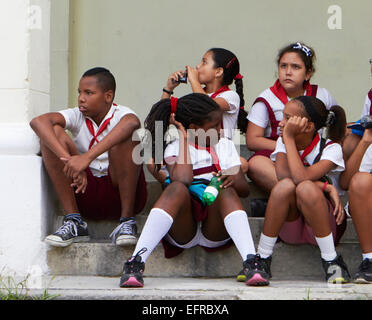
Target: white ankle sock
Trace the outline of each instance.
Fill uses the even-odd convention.
[[[321,252],[321,257],[326,261],[330,261],[334,260],[337,256],[337,255],[334,244],[332,233],[331,232],[328,236],[320,238],[316,237],[315,238]]]
[[[370,253],[362,253],[363,260],[366,259],[372,260],[372,252],[368,252]]]
[[[258,253],[261,257],[262,258],[267,258],[273,254],[273,250],[275,245],[277,241],[277,237],[271,237],[267,236],[262,233],[261,234],[260,239],[258,247]]]
[[[141,254],[142,262],[145,262],[151,253],[164,236],[167,234],[173,223],[173,219],[167,212],[162,209],[158,208],[153,208],[150,212],[147,219],[137,243],[136,247],[133,253],[133,256],[143,248],[147,248],[147,251]]]
[[[232,212],[225,217],[224,222],[225,227],[230,236],[234,242],[236,247],[240,254],[244,262],[247,258],[247,254],[251,254],[255,255],[256,253],[254,243],[251,232],[246,212],[242,210],[238,210]]]

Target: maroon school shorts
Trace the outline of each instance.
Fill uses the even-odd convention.
[[[80,193],[75,195],[79,210],[82,217],[93,220],[118,220],[121,216],[121,207],[120,196],[118,188],[114,187],[109,174],[102,177],[94,177],[89,167],[86,171],[88,184],[84,194]],[[136,190],[134,210],[133,214],[136,215],[142,211],[146,203],[147,197],[147,186],[143,169],[143,167],[141,167]]]

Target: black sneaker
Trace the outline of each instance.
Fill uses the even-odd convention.
[[[51,245],[59,247],[65,247],[75,242],[86,242],[90,240],[88,230],[87,223],[81,220],[73,219],[66,219],[65,217],[63,224],[54,234],[50,235],[45,238],[45,242]]]
[[[142,260],[141,255],[142,254],[147,251],[147,248],[142,248],[137,254],[129,259],[124,263],[123,272],[120,281],[120,287],[143,287],[144,283],[143,277],[143,273],[145,268],[145,264]]]
[[[246,277],[246,285],[253,286],[265,286],[269,285],[271,257],[266,259],[262,259],[259,254],[254,255],[247,255],[247,259],[243,263],[243,271]]]
[[[325,261],[323,258],[322,261],[323,268],[326,274],[326,281],[329,283],[346,283],[350,282],[351,278],[347,266],[343,260],[343,259],[341,255],[337,255],[337,256],[334,260],[330,261]]]
[[[261,258],[261,262],[263,263],[264,267],[266,273],[269,274],[269,279],[273,278],[272,277],[271,272],[271,264],[272,258],[270,255],[270,257],[263,259],[265,258]],[[238,274],[236,280],[239,282],[246,282],[246,276],[244,272],[244,267]]]
[[[356,274],[355,275],[354,279],[354,283],[364,284],[365,283],[372,283],[372,259],[365,258],[360,265]]]
[[[258,199],[252,199],[250,202],[250,208],[251,216],[254,217],[264,217],[265,215],[268,199],[262,199],[256,198]]]
[[[136,222],[133,218],[129,218],[120,223],[113,231],[110,235],[110,239],[111,238],[113,243],[119,246],[123,246],[134,245],[137,243],[137,227]]]

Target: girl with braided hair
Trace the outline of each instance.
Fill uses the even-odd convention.
[[[204,94],[194,93],[180,98],[163,99],[154,105],[145,121],[145,127],[151,135],[154,159],[157,148],[165,147],[164,158],[169,174],[169,178],[161,195],[150,212],[132,256],[124,263],[124,270],[120,282],[120,287],[142,287],[145,262],[158,243],[162,241],[166,258],[171,258],[179,254],[185,249],[199,245],[208,250],[222,249],[234,242],[242,258],[247,285],[268,285],[268,278],[256,253],[246,213],[238,196],[249,196],[249,187],[242,171],[239,157],[232,141],[220,135],[222,112],[220,106],[211,98]],[[204,190],[214,175],[217,175],[222,182],[216,201],[207,206],[202,197]],[[160,139],[160,147],[155,140],[155,129],[159,122],[163,125],[163,137],[172,123],[178,130],[179,138],[165,145],[164,139]],[[155,170],[161,169],[159,164]]]

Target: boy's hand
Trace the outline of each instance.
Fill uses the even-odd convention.
[[[79,192],[84,193],[85,193],[87,185],[87,179],[86,172],[84,171],[80,173],[77,178],[73,180],[73,182],[71,185],[72,188],[75,188],[75,193],[78,194]]]
[[[304,117],[292,116],[287,122],[284,127],[283,133],[283,137],[292,138],[293,138],[297,135],[304,132],[307,127],[308,123],[308,119]]]
[[[65,164],[63,171],[66,176],[74,180],[78,178],[79,175],[87,169],[91,161],[86,154],[72,156],[69,158],[61,158],[61,159]]]

